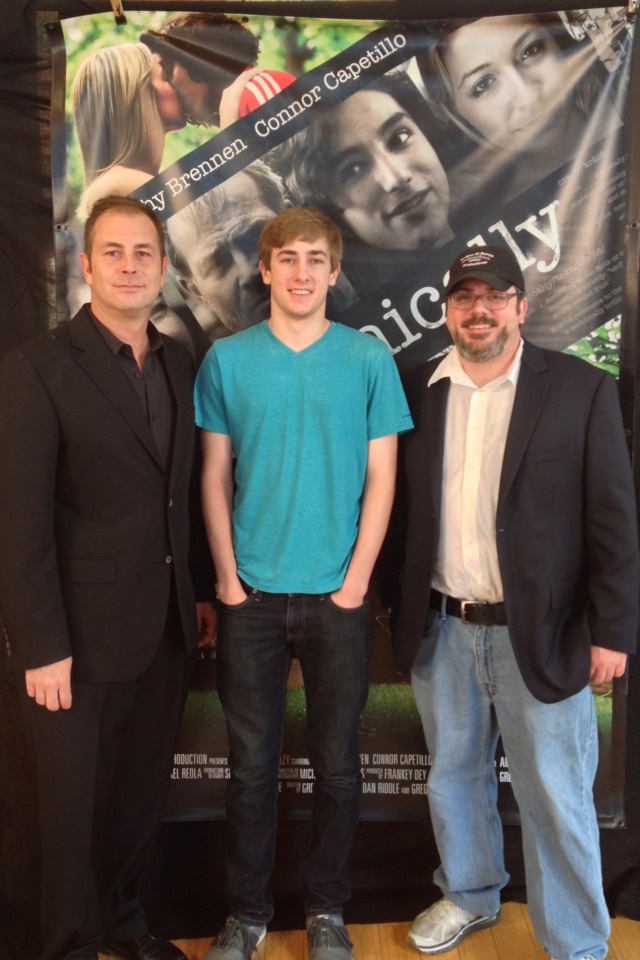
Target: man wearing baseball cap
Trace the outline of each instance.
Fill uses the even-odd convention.
[[[633,488],[615,381],[606,373],[574,357],[536,347],[520,337],[528,306],[522,269],[507,246],[469,247],[452,262],[445,292],[447,323],[454,345],[445,358],[411,369],[403,380],[416,429],[402,440],[398,511],[404,548],[394,640],[399,667],[410,675],[430,754],[429,805],[441,862],[434,875],[444,897],[417,916],[408,940],[425,955],[452,949],[465,935],[499,921],[500,891],[507,884],[494,757],[501,735],[520,815],[530,915],[537,938],[554,960],[603,960],[610,922],[602,891],[598,829],[592,791],[597,761],[597,728],[589,682],[606,683],[622,675],[637,638],[638,550]]]

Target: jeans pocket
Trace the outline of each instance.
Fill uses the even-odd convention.
[[[331,606],[342,614],[356,613],[361,612],[368,607],[368,600],[366,596],[361,605],[352,608],[342,607],[333,600],[331,594],[327,594],[327,600]]]
[[[243,601],[235,604],[229,604],[219,600],[220,605],[223,610],[230,611],[240,610],[252,604],[260,599],[260,593],[256,589],[248,587],[249,592]]]
[[[234,604],[229,604],[217,599],[222,609],[229,611],[239,610],[243,608],[249,604],[252,598],[251,596],[247,596],[244,600],[238,603]]]
[[[247,595],[244,600],[234,604],[229,604],[219,600],[221,608],[228,611],[240,610],[254,602],[260,600],[262,595],[260,591],[246,583],[244,580],[240,579],[241,585]]]

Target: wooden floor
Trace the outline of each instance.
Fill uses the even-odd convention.
[[[525,905],[507,902],[503,906],[500,923],[491,928],[479,931],[464,939],[456,949],[437,955],[444,960],[550,960],[535,939]],[[354,947],[355,960],[418,960],[423,955],[407,944],[406,938],[411,923],[401,923],[370,925],[347,925]],[[306,960],[307,954],[305,933],[301,931],[270,932],[258,949],[259,960]],[[619,917],[612,921],[612,932],[607,960],[640,960],[640,923]],[[210,943],[210,939],[175,941],[191,960],[202,960]]]

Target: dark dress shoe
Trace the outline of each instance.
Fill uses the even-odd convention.
[[[138,938],[124,941],[119,941],[108,939],[103,942],[103,950],[124,960],[187,960],[186,955],[169,940],[155,937],[148,932]]]

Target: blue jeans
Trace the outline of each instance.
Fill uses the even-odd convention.
[[[545,949],[558,960],[577,960],[590,953],[596,960],[605,958],[610,925],[602,887],[598,828],[592,790],[597,764],[597,725],[590,687],[559,703],[545,704],[533,697],[524,684],[514,656],[507,627],[483,627],[464,624],[460,619],[432,614],[413,668],[412,685],[432,760],[428,784],[430,810],[441,862],[433,877],[445,895],[462,908],[481,915],[493,915],[499,907],[501,889],[509,879],[504,867],[502,827],[497,808],[497,777],[494,760],[497,741],[501,734],[520,814],[529,911],[536,935]]]
[[[266,924],[274,913],[269,883],[274,861],[279,770],[287,678],[291,656],[299,658],[305,686],[309,756],[315,773],[312,806],[310,843],[302,869],[306,914],[339,913],[350,892],[345,872],[358,820],[361,779],[358,737],[359,717],[365,705],[368,691],[369,628],[367,603],[351,611],[335,606],[329,595],[275,594],[252,590],[242,604],[222,607],[218,629],[218,689],[226,719],[230,748],[230,778],[227,794],[227,818],[231,835],[227,859],[227,879],[231,913],[247,923]]]

